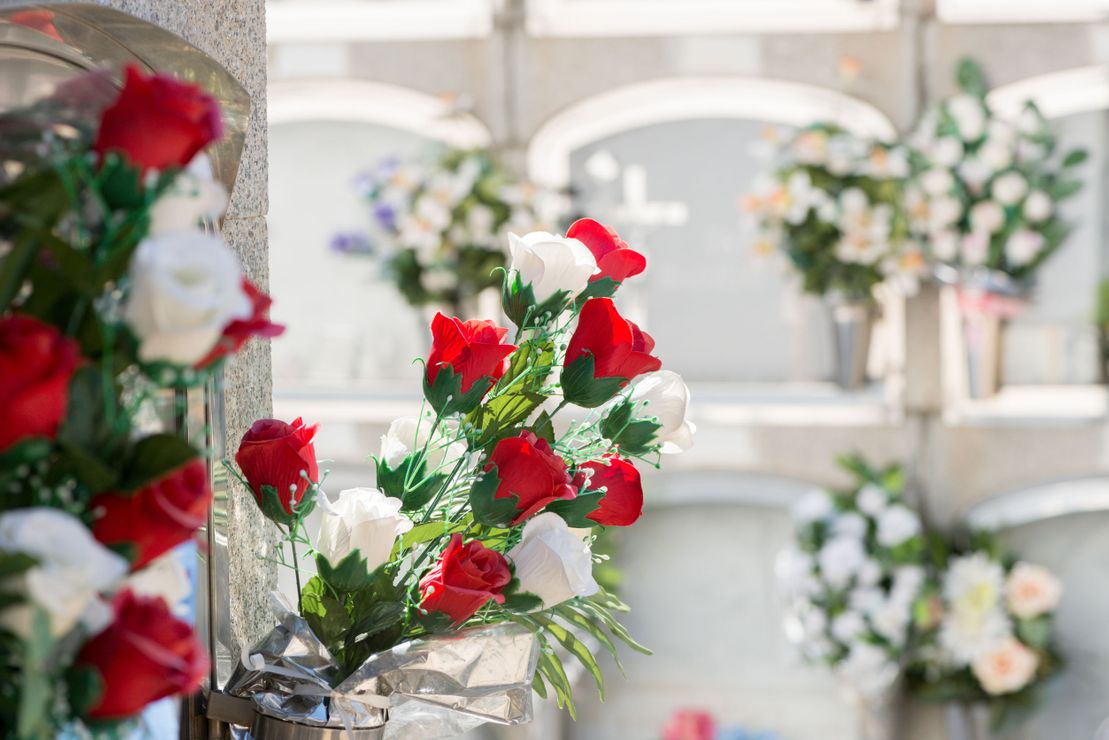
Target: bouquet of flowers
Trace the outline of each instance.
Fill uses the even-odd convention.
[[[387,159],[358,178],[358,189],[372,206],[372,223],[369,233],[340,233],[333,239],[332,248],[343,253],[380,254],[388,273],[408,302],[417,307],[429,304],[449,307],[457,314],[461,306],[487,288],[500,286],[500,277],[494,273],[505,265],[506,255],[503,247],[508,231],[523,233],[542,228],[540,214],[546,195],[527,183],[515,181],[486,150],[447,150],[432,164]]]
[[[298,611],[331,658],[334,690],[308,713],[289,706],[288,698],[303,702],[304,692],[272,685],[250,684],[256,704],[282,707],[287,718],[335,724],[351,721],[350,703],[366,703],[374,692],[393,695],[388,722],[403,721],[397,697],[473,712],[477,688],[461,695],[473,665],[451,669],[440,690],[404,694],[413,679],[366,683],[385,664],[394,670],[412,652],[435,651],[441,640],[472,640],[508,625],[539,644],[534,690],[574,712],[571,688],[559,656],[573,655],[603,689],[603,677],[585,638],[616,656],[615,640],[644,652],[616,618],[627,607],[596,583],[591,545],[599,529],[634,525],[644,508],[638,460],[658,466],[660,453],[688,448],[693,426],[685,419],[689,393],[678,375],[661,369],[651,337],[619,313],[611,297],[625,279],[643,270],[645,259],[597,221],[581,220],[564,237],[540,232],[511,238],[511,262],[502,282],[503,310],[515,325],[515,335],[491,322],[436,315],[431,323],[432,346],[425,363],[422,409],[415,417],[397,419],[389,428],[376,461],[376,487],[343,490],[333,502],[319,492],[321,476],[311,443],[315,428],[301,422],[259,421],[242,440],[235,461],[263,511],[283,530],[296,569],[296,546],[314,562],[316,573],[300,589]],[[314,506],[322,510],[322,523],[313,543],[304,533],[304,517]],[[570,405],[581,409],[570,423],[559,412]],[[476,672],[500,677],[503,662]],[[526,713],[519,712],[498,720],[524,721]]]
[[[1072,169],[1086,160],[1088,153],[1078,148],[1061,155],[1052,131],[1034,104],[1028,103],[1016,122],[998,117],[986,102],[986,84],[979,66],[966,59],[958,67],[957,77],[961,92],[926,111],[911,138],[913,178],[905,193],[911,233],[928,247],[932,257],[962,281],[984,282],[993,292],[1015,294],[1027,287],[1037,269],[1062,245],[1070,230],[1058,213],[1058,203],[1079,191],[1082,183],[1074,178]]]
[[[773,173],[759,181],[741,203],[742,209],[758,221],[759,235],[755,248],[764,254],[781,249],[802,278],[804,291],[819,295],[837,295],[851,302],[871,302],[873,288],[887,278],[907,292],[913,293],[926,268],[921,250],[909,237],[907,221],[901,207],[903,181],[909,174],[908,153],[901,147],[863,140],[831,124],[816,124],[798,132],[778,151]]]
[[[168,424],[151,424],[149,419],[180,414],[178,389],[203,383],[252,336],[281,333],[266,317],[269,299],[247,280],[235,254],[219,237],[200,227],[221,214],[227,200],[202,150],[222,135],[219,105],[197,87],[128,67],[121,92],[106,73],[95,73],[61,85],[47,100],[0,118],[5,143],[5,180],[0,186],[0,489],[0,728],[19,738],[52,737],[65,731],[109,732],[138,716],[147,704],[167,696],[192,692],[207,674],[208,656],[189,625],[170,609],[189,587],[171,552],[205,524],[212,495],[204,455]]]
[[[1060,601],[1062,586],[1056,577],[1045,568],[1005,556],[995,539],[982,534],[975,536],[971,547],[964,552],[943,553],[938,582],[930,585],[917,615],[923,638],[908,674],[913,691],[924,698],[947,702],[988,703],[995,726],[1000,725],[1016,713],[1033,707],[1037,688],[1061,668],[1061,659],[1052,646],[1052,616]]]
[[[905,664],[914,640],[913,613],[925,585],[925,543],[920,517],[903,501],[903,475],[897,466],[877,471],[855,456],[841,459],[841,464],[858,479],[851,488],[840,491],[816,491],[800,499],[792,510],[798,533],[795,545],[784,552],[779,562],[779,578],[788,603],[787,631],[809,661],[830,666],[845,683],[865,696],[877,696],[894,684]]]

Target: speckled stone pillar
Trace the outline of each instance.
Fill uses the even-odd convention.
[[[265,217],[268,209],[267,188],[266,41],[264,0],[91,0],[79,0],[85,4],[96,4],[120,10],[148,21],[182,37],[221,64],[250,93],[252,104],[249,126],[237,176],[223,228],[225,239],[237,252],[250,279],[264,289],[268,283],[268,249]],[[228,513],[232,633],[237,644],[251,644],[273,626],[268,604],[268,593],[276,587],[276,568],[260,559],[277,533],[259,513],[249,495],[234,485]],[[251,342],[227,367],[225,379],[226,440],[232,450],[253,420],[270,415],[272,402],[270,349],[267,342]],[[37,4],[30,0],[0,0],[0,8]],[[56,0],[42,5],[62,4]]]

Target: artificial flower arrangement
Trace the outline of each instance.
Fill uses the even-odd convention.
[[[332,240],[332,248],[343,253],[376,255],[383,261],[386,271],[406,300],[415,307],[430,305],[446,307],[456,314],[482,291],[500,286],[496,270],[505,266],[507,256],[503,247],[509,231],[524,233],[542,228],[539,214],[545,194],[529,183],[516,181],[487,150],[446,149],[432,162],[386,159],[357,179],[358,190],[371,206],[371,226],[368,233],[340,233]]]
[[[956,75],[961,92],[926,111],[910,139],[913,176],[905,194],[911,233],[928,248],[932,259],[948,269],[950,281],[978,283],[992,292],[1016,296],[1027,290],[1038,268],[1063,244],[1071,229],[1059,214],[1057,204],[1081,190],[1081,182],[1074,177],[1073,168],[1087,160],[1087,151],[1077,148],[1061,154],[1051,128],[1034,104],[1028,102],[1016,122],[997,116],[986,100],[987,87],[981,69],[969,58],[959,64]]]
[[[914,607],[925,589],[925,540],[921,519],[905,502],[903,473],[897,465],[878,471],[857,457],[844,457],[840,462],[856,479],[852,487],[837,491],[816,490],[800,499],[793,509],[797,541],[779,558],[779,577],[787,602],[787,631],[808,661],[830,667],[845,683],[866,697],[877,697],[895,684],[907,662],[914,639]]]
[[[1061,582],[1043,566],[1016,560],[1004,552],[995,538],[983,533],[973,535],[969,549],[939,550],[938,579],[930,584],[917,612],[922,639],[908,673],[910,689],[923,698],[938,701],[988,705],[994,727],[1001,726],[1033,708],[1041,685],[1062,668],[1062,660],[1052,644],[1053,616],[1062,595]]]
[[[926,269],[922,252],[909,235],[907,221],[901,205],[904,178],[909,174],[908,154],[903,147],[862,139],[832,124],[817,123],[797,132],[777,151],[773,172],[761,179],[741,201],[741,208],[758,222],[757,252],[766,253],[782,250],[801,277],[804,291],[820,296],[831,295],[850,302],[872,303],[874,288],[887,279],[909,294],[914,292]]]
[[[299,589],[298,611],[331,658],[334,693],[301,722],[349,723],[352,694],[363,704],[370,689],[360,690],[383,663],[393,670],[413,652],[435,651],[438,638],[471,640],[505,624],[521,628],[539,647],[533,689],[574,713],[571,686],[559,656],[574,655],[603,689],[603,677],[586,639],[616,656],[616,640],[645,653],[616,618],[627,607],[596,583],[591,544],[601,529],[634,525],[643,509],[643,489],[636,461],[658,466],[660,453],[679,451],[691,445],[692,424],[685,418],[689,392],[678,375],[662,369],[650,336],[620,314],[612,297],[625,279],[642,271],[646,260],[601,223],[583,218],[562,237],[542,232],[510,237],[512,261],[503,275],[502,306],[517,330],[511,343],[508,329],[484,320],[465,321],[438,313],[431,322],[432,345],[424,366],[422,406],[417,416],[395,420],[384,437],[376,463],[376,488],[345,489],[333,502],[318,490],[321,476],[311,442],[316,429],[301,422],[258,421],[243,439],[236,457],[244,485],[253,492],[263,512],[281,527],[290,552],[283,560],[299,570],[296,548],[314,562],[316,573]],[[467,675],[489,673],[458,665],[446,687],[415,697],[427,703],[432,693],[452,695],[451,708],[465,708],[477,693],[456,696]],[[257,675],[232,683],[249,687],[258,703],[271,708],[290,693]],[[372,690],[393,694],[389,722],[401,720],[396,698],[411,681],[395,676]],[[315,507],[321,511],[321,525],[313,542],[304,531],[304,516]],[[568,406],[580,410],[567,425],[561,411]],[[278,695],[260,702],[259,691]]]
[[[0,191],[0,483],[4,493],[0,509],[0,723],[7,736],[23,738],[119,731],[157,699],[193,692],[207,674],[208,657],[189,624],[172,611],[184,577],[171,552],[205,524],[212,495],[203,453],[173,430],[151,433],[148,420],[177,389],[206,382],[251,336],[281,333],[265,316],[270,300],[247,280],[232,249],[200,225],[221,215],[227,199],[201,150],[222,136],[218,103],[195,86],[129,66],[121,92],[103,71],[61,84],[48,99],[0,118],[8,161]]]

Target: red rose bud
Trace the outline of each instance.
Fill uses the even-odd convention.
[[[0,319],[0,453],[26,438],[43,437],[53,440],[66,413],[71,378],[80,363],[79,346],[75,341],[63,335],[54,327],[30,316],[12,315]]]
[[[119,720],[134,716],[150,703],[169,696],[190,693],[197,689],[207,673],[209,665],[205,652],[189,624],[174,617],[162,599],[141,597],[125,589],[113,599],[114,620],[107,628],[85,643],[75,661],[75,665],[93,668],[99,674],[102,690],[92,707],[84,712],[88,718],[96,720]]]
[[[591,472],[588,487],[589,491],[605,490],[599,507],[587,515],[587,518],[603,526],[630,526],[638,520],[642,513],[644,499],[642,486],[639,472],[630,461],[613,455],[600,462],[589,462],[580,467]]]
[[[646,258],[638,252],[630,248],[616,233],[612,228],[588,218],[578,220],[571,225],[566,234],[567,238],[575,238],[584,243],[594,256],[600,271],[591,277],[591,283],[606,277],[618,284],[628,278],[642,273],[646,267]]]
[[[511,581],[512,575],[508,562],[503,555],[486,547],[479,541],[475,540],[463,545],[461,534],[455,533],[440,559],[420,581],[421,607],[430,612],[440,612],[449,616],[457,626],[472,616],[490,600],[503,604],[505,597],[499,593]]]
[[[209,354],[198,363],[197,367],[202,369],[210,366],[222,358],[238,353],[250,338],[257,337],[270,339],[283,335],[286,326],[273,323],[269,318],[269,311],[273,302],[270,296],[258,290],[245,276],[242,281],[242,289],[251,304],[252,310],[249,318],[232,320],[223,330],[222,335]]]
[[[485,468],[488,472],[495,465],[499,482],[493,498],[502,499],[511,496],[517,497],[516,504],[518,513],[511,523],[515,525],[532,515],[555,500],[575,498],[577,491],[564,460],[552,451],[547,441],[525,430],[519,436],[501,439],[495,447]]]
[[[650,354],[654,346],[653,339],[632,322],[622,318],[611,298],[593,298],[586,302],[580,314],[578,325],[568,345],[562,376],[563,393],[567,400],[580,406],[591,408],[598,406],[612,398],[627,382],[641,374],[660,369],[661,361]]]
[[[255,422],[240,443],[235,459],[264,513],[276,522],[286,524],[292,520],[294,506],[299,506],[310,483],[318,483],[319,473],[313,442],[319,425],[306,426],[299,417],[290,424],[274,419],[264,419]],[[278,501],[273,502],[263,489],[268,486],[275,489]]]
[[[164,553],[192,538],[197,529],[205,524],[213,493],[208,483],[206,466],[201,460],[195,459],[132,493],[108,493],[95,496],[89,504],[96,517],[92,524],[93,533],[97,540],[108,546],[121,544],[132,546],[132,570],[140,569]]]
[[[134,165],[144,172],[184,166],[204,147],[221,137],[223,129],[217,102],[195,85],[180,82],[166,75],[143,75],[136,65],[126,67],[124,87],[116,101],[103,112],[94,144],[94,151],[101,155],[111,152],[121,153]]]
[[[486,320],[461,321],[438,312],[431,323],[432,345],[427,364],[425,383],[425,395],[433,407],[441,413],[470,411],[504,374],[509,366],[508,357],[517,347],[504,341],[508,330]]]

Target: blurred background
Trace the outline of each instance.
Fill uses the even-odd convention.
[[[587,678],[580,683],[577,722],[547,710],[514,738],[658,738],[672,712],[685,707],[707,709],[724,726],[786,738],[853,738],[857,716],[826,672],[805,666],[783,636],[773,561],[791,535],[787,507],[812,487],[845,483],[834,456],[857,451],[876,464],[903,463],[926,518],[939,525],[970,521],[997,529],[1018,554],[1053,568],[1066,584],[1057,627],[1068,667],[1039,711],[1005,738],[1089,738],[1109,713],[1109,592],[1103,584],[1109,553],[1109,452],[1098,293],[1108,266],[1105,190],[1109,167],[1109,0],[269,0],[269,241],[273,317],[290,329],[273,347],[275,416],[321,422],[319,456],[330,461],[329,491],[373,482],[368,460],[391,419],[417,410],[429,312],[406,302],[376,251],[367,185],[386,158],[425,161],[443,148],[488,148],[510,173],[552,194],[552,230],[585,213],[611,225],[649,260],[649,271],[622,291],[623,310],[654,336],[665,363],[691,386],[696,446],[649,478],[647,514],[615,544],[630,631],[656,655],[628,655],[626,681],[613,669],[603,708]],[[833,384],[833,333],[824,303],[804,294],[781,260],[761,254],[737,204],[765,169],[768,140],[776,130],[830,120],[859,135],[890,139],[911,129],[928,104],[955,92],[955,63],[967,55],[981,63],[999,111],[1035,100],[1064,147],[1083,146],[1091,155],[1078,171],[1085,188],[1061,207],[1076,231],[1038,274],[1033,301],[1004,327],[1000,393],[971,399],[963,387],[951,296],[933,284],[911,298],[886,300],[868,353],[869,383],[848,391]],[[938,710],[913,705],[906,737],[944,737]],[[469,308],[493,318],[497,301]]]

